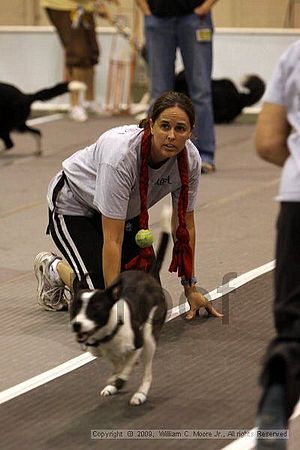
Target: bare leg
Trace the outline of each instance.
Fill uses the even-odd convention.
[[[65,80],[69,82],[72,81],[76,80],[77,81],[74,77],[73,72],[73,68],[65,64],[64,69],[64,76]],[[80,92],[78,91],[74,91],[70,92],[70,102],[71,106],[76,106],[80,104]],[[80,81],[82,80],[77,80]]]
[[[86,72],[85,77],[86,75],[86,81],[85,81],[87,86],[86,95],[86,100],[89,101],[94,101],[94,67],[88,67],[87,69],[86,67]]]
[[[76,80],[81,81],[85,83],[87,87],[86,94],[86,98],[89,102],[90,101],[94,100],[94,68],[92,67],[74,67],[72,70],[72,80]]]
[[[70,108],[69,115],[71,119],[80,122],[85,122],[88,118],[87,114],[83,105],[83,100],[82,96],[84,91],[81,88],[76,90],[71,90],[70,95]],[[86,81],[82,69],[74,67],[68,67],[66,70],[66,75],[68,79],[72,82],[80,82],[84,85],[86,90]]]
[[[73,270],[69,265],[68,263],[64,261],[60,261],[57,265],[57,271],[61,279],[65,285],[69,288],[72,293],[73,291],[73,283],[75,276],[75,274]]]

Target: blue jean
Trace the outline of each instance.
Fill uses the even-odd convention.
[[[152,102],[165,91],[173,90],[174,85],[175,71],[176,49],[180,49],[190,96],[194,104],[196,115],[196,122],[192,140],[198,149],[203,161],[214,163],[215,145],[215,136],[212,103],[211,85],[212,63],[212,36],[213,28],[210,13],[201,19],[196,14],[184,15],[186,16],[172,17],[145,16],[145,36],[148,55],[150,82],[150,90]]]

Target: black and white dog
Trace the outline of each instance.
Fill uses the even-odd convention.
[[[122,388],[128,379],[135,364],[140,355],[143,361],[144,371],[141,384],[130,400],[130,405],[139,405],[145,402],[152,382],[152,363],[161,329],[164,323],[167,311],[165,296],[158,277],[169,240],[170,214],[165,211],[163,229],[157,254],[149,273],[134,270],[122,272],[111,286],[105,290],[81,291],[74,299],[75,316],[71,323],[78,342],[84,345],[86,349],[95,356],[103,356],[110,360],[114,367],[114,372],[101,392],[100,396],[109,396],[114,394]]]
[[[12,148],[14,144],[11,138],[11,132],[16,131],[22,133],[30,132],[37,139],[37,149],[35,154],[39,155],[42,153],[41,142],[42,135],[40,130],[29,126],[26,123],[30,115],[32,103],[36,101],[46,101],[70,91],[83,91],[87,88],[84,83],[77,81],[73,81],[69,83],[65,82],[59,83],[52,87],[40,90],[31,94],[24,93],[14,86],[6,83],[0,83],[0,137],[5,145],[2,149],[0,145],[0,150],[8,150]]]

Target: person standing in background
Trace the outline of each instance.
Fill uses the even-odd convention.
[[[288,427],[288,421],[299,398],[300,392],[300,233],[300,92],[300,39],[288,47],[281,57],[275,69],[265,93],[261,112],[258,119],[256,134],[256,148],[259,155],[265,160],[283,168],[281,178],[279,194],[280,208],[277,224],[274,312],[276,335],[272,340],[266,352],[261,379],[263,390],[257,413],[258,436],[256,450],[285,450],[287,446],[286,432]],[[268,437],[262,438],[263,431],[274,430],[272,438]],[[281,430],[282,436],[278,435]]]
[[[196,123],[193,133],[193,141],[202,157],[202,173],[210,173],[215,171],[215,137],[211,87],[212,63],[212,48],[213,26],[211,14],[211,8],[218,0],[136,0],[144,15],[145,37],[149,66],[150,78],[151,103],[164,92],[174,88],[176,49],[180,49],[185,70],[190,95],[196,111]]]
[[[86,121],[88,117],[87,113],[96,114],[101,114],[101,109],[95,100],[94,77],[94,66],[98,64],[99,56],[99,47],[97,42],[94,17],[94,11],[101,16],[105,17],[107,13],[106,5],[103,2],[94,0],[41,0],[41,5],[45,10],[49,19],[56,29],[65,52],[65,69],[67,81],[77,80],[85,83],[86,87],[85,102],[81,103],[78,92],[71,93],[71,104],[69,114],[71,119],[82,122]],[[117,4],[119,0],[106,0]]]

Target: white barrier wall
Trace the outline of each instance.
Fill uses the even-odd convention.
[[[270,29],[266,30],[260,29],[220,29],[216,29],[214,51],[214,77],[219,78],[225,76],[237,81],[245,74],[250,73],[255,73],[261,76],[265,81],[269,80],[275,64],[282,53],[289,45],[300,38],[300,29],[295,29],[291,30],[285,29]]]
[[[0,81],[14,84],[24,91],[31,92],[49,86],[63,80],[63,53],[61,45],[53,28],[49,26],[43,27],[0,27]],[[105,96],[106,82],[110,47],[114,30],[107,29],[107,32],[99,31],[98,36],[99,43],[101,47],[101,56],[100,63],[96,68],[96,77],[97,97],[102,103]],[[55,99],[55,103],[65,103],[67,100],[67,96],[63,96]]]
[[[15,84],[24,91],[31,92],[49,86],[63,79],[63,54],[60,43],[52,27],[0,27],[0,81]],[[255,73],[259,75],[267,82],[270,77],[274,65],[285,48],[300,37],[300,29],[223,29],[219,28],[215,30],[214,47],[214,67],[213,74],[214,78],[227,77],[237,82],[247,73]],[[99,28],[98,37],[101,48],[101,59],[96,71],[96,77],[97,99],[102,105],[105,101],[105,96],[111,47],[115,30],[111,28]],[[64,96],[55,102],[65,103],[68,97]],[[181,65],[179,57],[178,68]]]

